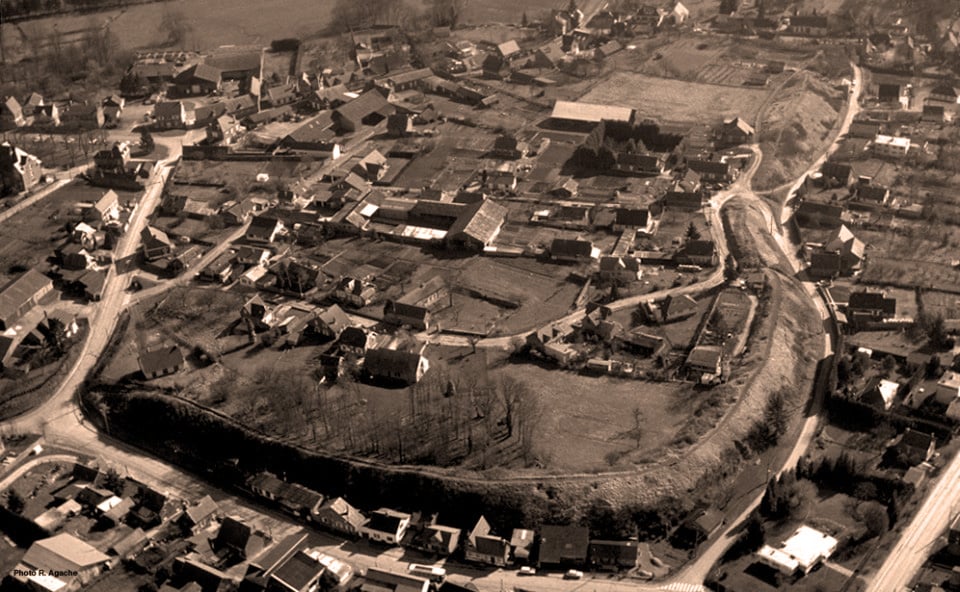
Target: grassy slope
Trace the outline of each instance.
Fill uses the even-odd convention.
[[[825,148],[837,119],[843,98],[843,92],[832,88],[823,80],[805,73],[787,84],[764,115],[759,139],[765,156],[754,180],[754,187],[759,190],[775,187],[794,177],[805,169],[814,156]]]

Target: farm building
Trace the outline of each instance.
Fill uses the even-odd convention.
[[[33,308],[37,305],[44,296],[53,290],[53,281],[34,269],[31,269],[8,283],[0,292],[0,330],[7,330],[13,326]]]
[[[633,124],[635,116],[634,109],[624,107],[557,100],[554,106],[549,121],[556,127],[589,131],[602,121],[612,121]]]
[[[334,129],[341,133],[352,132],[357,130],[364,125],[376,125],[395,112],[395,107],[390,104],[379,90],[371,89],[358,97],[334,110],[332,114]]]

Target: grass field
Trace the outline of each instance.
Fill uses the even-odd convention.
[[[544,413],[537,437],[539,454],[544,458],[548,469],[571,471],[588,471],[609,469],[611,465],[628,465],[634,462],[642,462],[651,451],[667,445],[706,394],[696,392],[688,385],[673,383],[660,383],[603,377],[587,377],[530,364],[508,365],[503,371],[526,383],[539,394]],[[639,448],[635,436],[634,411],[638,407],[642,414]]]
[[[934,314],[938,314],[942,316],[946,319],[956,319],[960,318],[960,297],[956,294],[940,292],[927,291],[922,294],[923,307],[925,311]]]
[[[960,229],[944,224],[913,224],[897,233],[874,230],[854,230],[868,246],[868,259],[860,282],[871,284],[889,285],[905,288],[920,287],[931,290],[960,293],[960,271],[951,265],[956,256],[956,249],[960,244]]]
[[[315,0],[271,0],[268,11],[260,2],[238,2],[230,0],[207,0],[200,2],[185,0],[168,1],[136,5],[124,9],[97,13],[90,15],[52,17],[29,22],[23,26],[27,34],[46,33],[54,27],[63,32],[86,29],[109,22],[111,32],[117,36],[121,49],[133,49],[165,46],[168,42],[167,34],[158,26],[166,13],[178,13],[184,16],[190,28],[181,47],[191,50],[208,50],[227,44],[267,46],[271,40],[292,37],[311,37],[323,31],[330,23],[334,13],[323,5],[333,6],[333,0],[324,0],[318,4]],[[14,27],[4,26],[4,37],[23,41]]]
[[[665,123],[687,124],[698,123],[714,123],[727,118],[740,117],[752,122],[766,96],[766,91],[742,88],[728,87],[654,77],[630,72],[616,72],[606,80],[598,84],[578,100],[583,102],[606,104],[635,108],[639,119],[648,118]]]

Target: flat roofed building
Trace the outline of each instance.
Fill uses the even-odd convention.
[[[836,550],[838,543],[837,539],[805,525],[801,525],[792,536],[783,542],[778,549],[765,544],[757,553],[758,558],[764,563],[788,575],[792,575],[798,571],[807,574],[822,561],[828,559]]]
[[[556,123],[565,122],[576,124],[591,123],[598,123],[605,120],[630,123],[634,121],[635,113],[634,108],[566,101],[557,100],[551,114],[551,119]]]
[[[910,138],[902,137],[896,137],[882,134],[878,134],[873,141],[873,149],[875,154],[883,156],[901,157],[906,155],[909,151],[911,144]]]

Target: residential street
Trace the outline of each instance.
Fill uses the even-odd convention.
[[[131,275],[110,268],[103,297],[90,321],[90,330],[77,361],[53,396],[39,408],[5,424],[12,430],[42,433],[46,441],[100,458],[105,465],[116,466],[121,472],[187,499],[195,499],[215,489],[182,470],[99,433],[82,418],[74,400],[76,390],[105,349],[123,309],[145,297],[191,280],[192,273],[135,295],[125,293]],[[700,549],[698,558],[664,582],[648,583],[633,579],[619,580],[600,575],[579,581],[562,580],[559,574],[525,577],[512,570],[484,570],[461,565],[450,566],[453,582],[471,581],[485,592],[516,588],[534,589],[540,592],[587,590],[598,592],[671,590],[677,592],[702,591],[702,582],[715,562],[733,542],[733,529],[760,502],[761,490],[749,506],[715,541]],[[797,267],[796,247],[787,241],[769,209],[749,187],[763,155],[756,145],[750,147],[755,156],[732,187],[715,195],[706,211],[721,264],[700,283],[628,298],[610,304],[615,309],[631,308],[644,301],[709,289],[723,283],[725,259],[729,251],[719,211],[733,198],[745,200],[761,209],[769,225],[756,233],[772,231],[788,259]],[[937,523],[950,512],[952,501],[960,495],[960,459],[955,459],[929,498],[943,501],[924,505],[915,522],[923,521],[916,529],[912,523],[896,550],[903,546],[904,561],[912,561],[927,549],[925,525]],[[170,156],[156,167],[153,177],[115,252],[115,260],[122,260],[135,253],[149,215],[160,202],[163,184],[180,150],[178,138],[156,138],[170,147]],[[364,545],[363,553],[352,550],[359,545],[342,543],[330,537],[330,553],[360,568],[375,565],[404,572],[411,557],[404,549],[394,548],[378,553]],[[810,444],[818,424],[822,385],[817,385],[815,402],[787,459],[778,472],[794,465]],[[888,561],[876,578],[873,590],[895,590],[907,564]],[[508,347],[516,335],[480,340],[479,347]],[[804,286],[825,320],[829,316],[812,283]],[[451,345],[468,345],[466,338],[448,335],[433,336],[435,342]],[[224,241],[204,255],[199,268],[213,260],[229,246]],[[857,108],[850,106],[839,129],[841,134],[848,128]],[[825,335],[823,357],[833,351],[831,335]],[[580,309],[555,322],[577,320],[585,312]],[[288,529],[294,524],[266,511]],[[232,497],[235,506],[251,508],[255,507]],[[243,234],[245,226],[230,235],[231,240]],[[857,90],[861,84],[859,69],[855,69]],[[217,491],[217,497],[230,498],[227,494]]]

